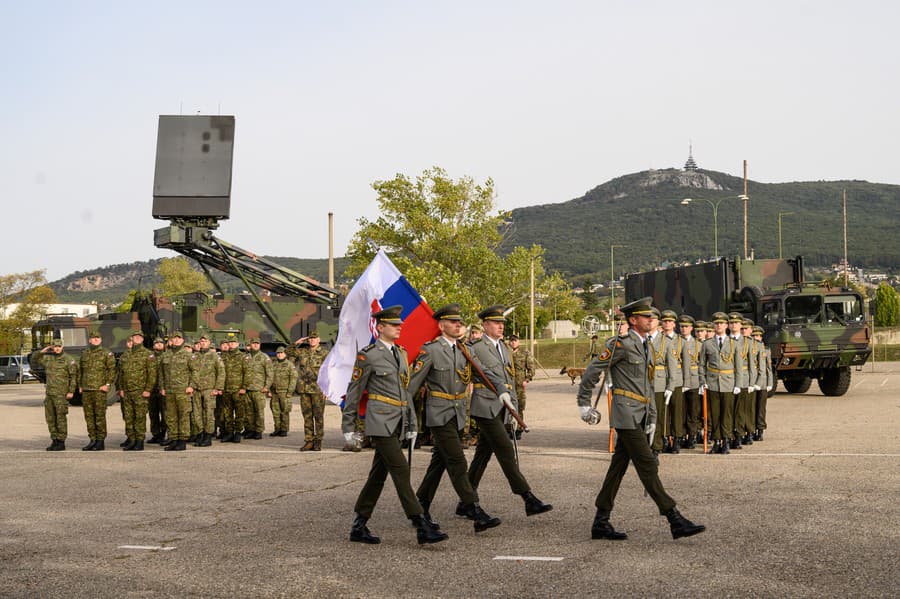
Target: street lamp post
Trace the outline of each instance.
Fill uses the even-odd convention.
[[[791,215],[795,212],[788,211],[786,212],[779,212],[777,217],[778,225],[778,241],[779,255],[779,259],[782,259],[782,217],[785,215]]]
[[[746,201],[749,199],[747,195],[741,193],[741,195],[732,197],[732,196],[722,198],[714,202],[705,198],[695,198],[706,202],[713,208],[714,228],[714,245],[715,257],[717,260],[719,256],[718,247],[717,211],[720,203],[725,200],[730,199],[741,199]],[[685,198],[679,203],[682,205],[689,205],[696,199],[692,198]],[[745,228],[745,239],[746,237],[746,226]]]
[[[614,254],[614,248],[623,248],[627,246],[620,244],[610,244],[611,253],[610,266],[611,271],[610,286],[610,297],[611,295],[610,304],[609,316],[610,324],[610,330],[612,331],[614,327]]]

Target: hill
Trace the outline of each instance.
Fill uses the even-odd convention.
[[[713,208],[703,199],[719,203],[718,216],[719,254],[735,256],[743,252],[743,201],[736,197],[743,192],[743,179],[715,171],[667,169],[640,172],[613,179],[570,201],[516,209],[512,211],[511,245],[541,244],[546,250],[546,265],[572,280],[609,280],[610,244],[625,245],[615,250],[616,274],[649,269],[664,263],[708,258],[714,254]],[[827,181],[770,184],[748,181],[748,242],[758,258],[778,257],[778,212],[793,212],[782,217],[783,256],[803,255],[809,266],[827,266],[839,261],[843,255],[842,192],[847,190],[848,238],[848,258],[852,266],[871,268],[896,268],[900,263],[900,245],[895,234],[900,223],[900,186],[856,181]],[[683,198],[692,198],[691,205],[681,205]]]

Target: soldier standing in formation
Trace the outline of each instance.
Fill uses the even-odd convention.
[[[304,425],[304,436],[305,444],[301,447],[301,451],[321,451],[324,434],[324,419],[325,397],[318,385],[318,377],[321,366],[329,352],[321,345],[318,331],[311,331],[306,339],[310,347],[300,348],[297,352],[297,364],[298,372],[297,391],[300,396],[300,404]],[[359,450],[354,442],[351,449]],[[305,340],[300,338],[297,343]]]
[[[733,409],[733,428],[731,432],[731,449],[742,449],[740,430],[743,426],[743,416],[746,411],[746,406],[749,400],[751,382],[756,380],[756,370],[755,365],[751,363],[750,354],[752,343],[751,339],[742,335],[743,318],[740,313],[733,312],[728,315],[730,334],[738,344],[738,351],[741,361],[741,368],[736,371],[737,385],[741,390],[734,396]],[[755,392],[755,385],[752,390]]]
[[[532,492],[529,484],[519,469],[514,448],[505,428],[503,420],[509,406],[515,409],[515,383],[512,361],[502,340],[505,325],[504,306],[496,305],[482,310],[479,314],[485,335],[470,347],[472,357],[488,380],[475,380],[471,404],[471,413],[479,428],[479,442],[469,468],[469,478],[473,488],[477,489],[491,456],[495,454],[513,493],[521,496],[524,500],[526,515],[531,516],[552,510],[552,505],[543,503]],[[461,506],[457,506],[457,515],[465,515]],[[496,393],[489,388],[492,384]]]
[[[757,325],[752,327],[752,336],[761,346],[759,357],[758,368],[762,374],[761,383],[761,389],[757,391],[756,397],[754,418],[755,422],[755,431],[753,437],[753,441],[763,441],[763,433],[766,427],[766,407],[768,395],[771,391],[774,385],[774,375],[772,367],[771,351],[763,342],[764,329]]]
[[[366,434],[371,438],[375,449],[372,466],[365,484],[358,497],[354,510],[356,514],[349,536],[350,541],[371,544],[380,544],[380,538],[371,533],[366,525],[371,516],[382,491],[386,477],[390,473],[405,514],[417,529],[418,544],[441,542],[449,536],[431,527],[423,517],[423,510],[410,485],[410,468],[400,446],[399,435],[413,435],[416,428],[415,415],[411,408],[407,391],[409,372],[406,351],[395,343],[401,333],[402,321],[400,314],[403,307],[398,305],[382,309],[372,315],[376,322],[377,340],[357,353],[351,381],[348,387],[342,417],[342,430],[348,442],[355,436],[355,421],[363,392],[368,392],[368,404],[366,410]]]
[[[192,420],[192,424],[198,427],[196,431],[192,430],[195,446],[202,447],[210,447],[215,431],[215,418],[216,398],[221,394],[225,380],[225,370],[223,362],[216,351],[210,347],[210,340],[206,335],[202,335],[199,340],[200,350],[195,353],[196,357],[194,364],[194,392],[192,400],[192,409],[196,412]]]
[[[429,510],[445,469],[459,498],[464,515],[474,521],[475,533],[500,525],[500,519],[491,517],[480,507],[478,494],[469,481],[466,461],[461,442],[461,435],[466,419],[465,403],[467,386],[471,380],[471,367],[463,354],[458,342],[462,334],[460,304],[451,304],[435,310],[433,317],[437,322],[442,335],[423,345],[414,365],[408,388],[408,394],[413,397],[424,385],[426,396],[426,423],[434,440],[431,461],[416,494],[424,512],[423,517],[436,530],[440,526],[432,519]]]
[[[517,401],[519,414],[524,419],[524,413],[526,406],[526,385],[532,381],[535,372],[533,359],[529,351],[520,347],[520,340],[518,336],[514,334],[509,336],[509,347],[512,354]],[[516,429],[515,434],[516,440],[520,440],[522,435],[522,429]]]
[[[675,332],[677,316],[673,310],[664,310],[661,315],[661,322],[664,335],[674,358],[674,369],[669,375],[674,384],[673,392],[667,400],[665,412],[667,416],[667,420],[664,424],[666,438],[664,445],[665,449],[668,453],[679,454],[683,435],[686,416],[684,396],[685,386],[685,379],[690,377],[689,363],[690,359],[686,352],[686,346],[683,338]]]
[[[665,432],[667,407],[676,387],[681,386],[680,375],[678,371],[674,350],[668,337],[658,329],[660,313],[656,308],[652,308],[648,343],[650,348],[654,378],[655,404],[660,426],[656,427],[651,449],[655,454],[659,454],[663,449],[663,437]]]
[[[157,383],[158,369],[158,361],[155,354],[143,345],[143,332],[136,330],[131,332],[131,347],[120,356],[116,384],[123,409],[127,444],[122,448],[126,451],[144,451],[148,403]]]
[[[244,427],[245,412],[244,389],[245,362],[244,357],[238,348],[239,343],[232,333],[228,338],[228,350],[222,356],[225,369],[225,380],[222,397],[222,424],[224,431],[221,441],[225,442],[240,443],[242,438],[241,433]]]
[[[47,451],[65,451],[65,441],[67,437],[67,424],[68,400],[72,399],[76,390],[78,381],[78,365],[74,359],[63,352],[63,343],[61,339],[54,339],[49,347],[44,348],[33,356],[35,367],[43,367],[45,372],[45,397],[44,402],[45,416],[51,439],[51,445],[46,448]]]
[[[215,418],[215,423],[216,439],[222,440],[225,435],[222,417],[224,409],[224,385],[222,389],[216,397]],[[219,356],[222,361],[224,369],[225,363],[225,357],[230,350],[229,336],[219,342]],[[234,333],[227,334],[233,338]]]
[[[293,363],[287,357],[285,346],[279,346],[276,350],[276,359],[272,365],[272,375],[270,407],[273,415],[274,429],[270,436],[286,437],[289,431],[291,407],[292,408],[291,398],[297,383],[297,371]]]
[[[750,376],[746,397],[742,397],[739,405],[736,432],[736,436],[742,445],[752,445],[755,428],[755,415],[756,393],[761,387],[760,379],[765,379],[765,372],[760,372],[759,365],[759,354],[762,346],[752,336],[753,321],[743,317],[741,325],[741,335],[749,347],[747,359]]]
[[[260,440],[265,427],[265,400],[272,382],[272,362],[268,355],[260,351],[260,338],[251,338],[250,343],[250,351],[244,355],[245,367],[244,387],[246,391],[245,402],[247,419],[245,430],[243,434],[244,439]]]
[[[185,346],[182,331],[174,331],[170,339],[171,349],[163,355],[160,363],[161,379],[160,390],[166,401],[166,417],[169,439],[165,451],[185,451],[190,429],[191,397],[194,393],[193,380],[197,355]]]
[[[678,320],[680,339],[683,348],[682,361],[684,411],[683,415],[686,426],[686,435],[684,439],[684,448],[695,449],[698,430],[702,430],[702,400],[699,390],[699,354],[701,342],[700,335],[700,326],[695,327],[694,318],[687,314],[682,314]],[[695,331],[697,336],[692,336]]]
[[[90,333],[89,345],[82,353],[79,366],[80,375],[79,380],[79,385],[83,400],[83,409],[90,441],[82,450],[87,451],[103,451],[105,447],[105,439],[107,435],[107,423],[106,419],[107,397],[110,387],[115,382],[116,372],[116,358],[112,352],[102,347],[102,339],[99,331],[93,329]]]
[[[158,372],[155,378],[155,383],[151,391],[147,406],[150,423],[151,438],[146,442],[153,444],[160,444],[165,441],[167,431],[165,409],[165,399],[160,392],[160,376]],[[156,337],[153,342],[153,354],[156,360],[158,370],[166,346],[165,342],[162,338]]]
[[[729,454],[729,442],[733,429],[733,407],[734,397],[740,393],[739,376],[742,366],[738,342],[728,334],[728,315],[722,312],[716,312],[713,317],[714,334],[706,338],[701,347],[698,366],[701,388],[701,392],[706,392],[709,415],[709,423],[713,445],[711,453]]]
[[[604,482],[595,502],[597,510],[591,529],[592,539],[625,540],[628,534],[614,529],[609,520],[620,484],[630,461],[634,464],[644,488],[657,505],[660,514],[667,518],[673,538],[687,537],[703,532],[706,527],[693,523],[682,516],[676,508],[676,503],[666,492],[658,476],[658,466],[649,444],[657,424],[654,384],[651,376],[652,358],[648,340],[653,314],[651,305],[652,299],[648,297],[623,306],[622,310],[632,327],[628,335],[615,337],[596,360],[591,362],[581,380],[577,400],[584,421],[591,423],[596,422],[596,415],[591,406],[592,389],[597,385],[601,373],[606,370],[613,383],[613,398],[609,424],[616,429],[616,445]]]

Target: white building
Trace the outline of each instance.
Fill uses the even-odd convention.
[[[98,306],[95,304],[47,304],[41,312],[42,315],[55,314],[71,314],[80,317],[98,313]],[[0,307],[0,319],[4,319],[13,314],[20,304],[18,303],[13,303],[4,307]]]

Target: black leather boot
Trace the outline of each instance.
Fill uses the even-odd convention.
[[[178,450],[178,447],[180,442],[178,440],[170,439],[169,439],[167,443],[166,445],[165,443],[164,451],[174,451]]]
[[[129,440],[129,441],[123,448],[124,451],[129,451],[133,450],[136,444],[136,440]]]
[[[593,522],[591,530],[591,539],[623,540],[627,539],[627,533],[616,531],[609,521],[610,512],[598,509]]]
[[[93,440],[91,440],[89,444],[83,447],[82,446],[82,451],[93,451],[97,441]]]
[[[681,439],[679,438],[675,438],[672,440],[671,447],[671,453],[675,454],[679,454],[680,453],[681,443]]]
[[[51,446],[46,447],[46,451],[61,451],[65,449],[65,445],[64,441],[56,439],[52,439]]]
[[[419,544],[434,544],[445,540],[449,538],[447,534],[432,528],[421,515],[410,517],[410,519],[417,530],[417,540]]]
[[[213,437],[211,433],[204,433],[201,435],[201,439],[198,445],[200,447],[210,447],[212,444],[212,439]]]
[[[179,440],[176,444],[176,451],[182,451],[186,450],[187,442],[184,440]]]
[[[419,502],[423,510],[423,514],[422,516],[426,523],[430,526],[435,530],[440,530],[440,525],[431,516],[429,511],[430,503],[425,501],[420,500]]]
[[[126,437],[126,439],[118,445],[120,446],[118,447],[124,448],[128,446],[129,444],[133,443],[131,439]]]
[[[464,507],[468,518],[474,521],[474,531],[477,533],[500,525],[502,521],[498,518],[492,517],[482,509],[478,503],[473,503]]]
[[[552,510],[554,506],[544,503],[536,497],[534,495],[530,490],[521,494],[521,495],[525,503],[525,507],[526,515],[529,516],[540,514]]]
[[[104,440],[97,440],[94,446],[93,451],[104,451],[105,449],[105,444]]]
[[[243,438],[241,434],[237,432],[235,432],[232,436],[230,440],[233,443],[240,443],[242,439]]]
[[[349,538],[351,542],[357,542],[369,544],[379,544],[382,540],[373,534],[369,530],[366,525],[368,519],[358,515],[357,515],[352,524]]]
[[[461,500],[456,506],[455,515],[459,517],[465,517],[463,518],[473,519],[470,514],[466,509],[466,507]]]
[[[173,439],[169,438],[163,438],[163,439],[159,441],[160,446],[164,447],[168,447],[174,444],[175,442]]]
[[[143,451],[144,449],[144,441],[142,440],[137,440],[139,441],[135,441],[134,445],[129,449],[132,451]]]
[[[693,523],[681,515],[676,508],[672,508],[665,516],[669,522],[673,539],[692,536],[701,533],[705,531],[705,526]]]

